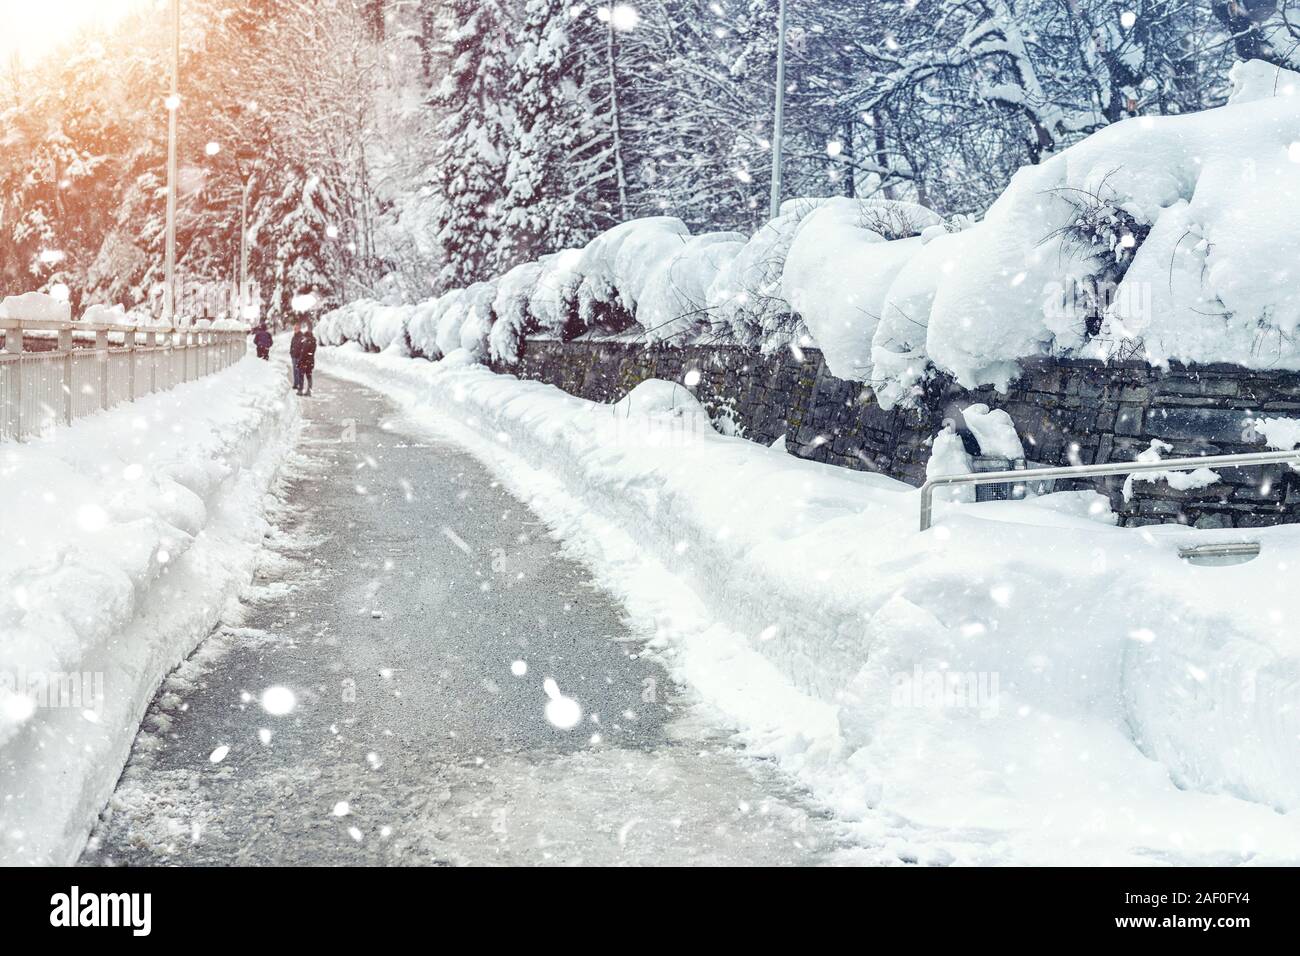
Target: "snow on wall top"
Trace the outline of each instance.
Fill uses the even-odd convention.
[[[656,217],[621,223],[587,244],[521,267],[470,295],[460,289],[406,311],[409,342],[433,358],[459,347],[511,362],[527,333],[578,333],[614,310],[635,321],[648,340],[683,340],[699,334],[776,349],[806,334],[822,349],[833,375],[870,383],[883,406],[910,399],[931,369],[946,371],[967,387],[1009,385],[1023,358],[1047,355],[1300,369],[1300,282],[1300,75],[1252,61],[1234,67],[1230,103],[1195,115],[1133,118],[1108,127],[1036,166],[1021,169],[978,224],[958,216],[949,222],[911,202],[833,198],[787,200],[778,217],[747,239],[731,233],[692,237],[679,219]],[[324,338],[396,342],[388,314],[380,336],[365,329],[375,304],[357,303],[324,317]],[[495,331],[486,324],[505,319],[511,327]]]

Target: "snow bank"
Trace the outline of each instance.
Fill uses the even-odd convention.
[[[285,368],[249,357],[229,369],[57,429],[48,441],[0,445],[0,496],[8,503],[0,552],[0,863],[72,863],[124,763],[140,717],[160,679],[208,634],[228,599],[248,579],[264,530],[262,500],[295,432],[296,406],[285,401]],[[55,691],[75,679],[83,685],[76,699]]]
[[[322,368],[373,384],[407,406],[411,414],[471,449],[507,480],[621,599],[676,675],[736,727],[744,742],[798,776],[868,840],[891,847],[904,860],[974,863],[1300,862],[1300,766],[1293,758],[1300,716],[1293,704],[1300,682],[1300,638],[1279,623],[1300,614],[1300,598],[1276,587],[1275,567],[1300,561],[1300,527],[1258,529],[1262,558],[1234,567],[1192,567],[1176,555],[1179,544],[1225,539],[1242,532],[1117,528],[1104,497],[1066,492],[1023,502],[939,506],[932,531],[916,532],[917,492],[894,480],[805,461],[708,430],[678,432],[670,454],[643,436],[669,421],[655,405],[623,415],[544,385],[461,365],[419,363],[346,349],[323,352]]]

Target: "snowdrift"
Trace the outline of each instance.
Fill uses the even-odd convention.
[[[691,237],[679,219],[655,217],[619,224],[586,245],[513,270],[501,280],[494,301],[453,290],[432,306],[405,307],[402,320],[413,326],[419,309],[440,311],[448,327],[431,339],[427,320],[410,337],[420,352],[435,359],[455,344],[508,365],[528,334],[571,335],[626,325],[648,341],[683,341],[702,335],[775,350],[795,341],[821,347],[835,376],[870,383],[884,407],[914,399],[919,382],[937,368],[967,387],[1008,385],[1026,356],[1142,358],[1156,364],[1226,362],[1248,367],[1300,368],[1300,287],[1293,281],[1300,234],[1300,76],[1252,60],[1233,69],[1234,92],[1228,105],[1194,115],[1134,118],[1112,125],[1034,167],[1023,168],[980,222],[943,218],[915,204],[877,199],[801,199],[785,202],[780,216],[747,239],[730,233]],[[350,306],[324,317],[325,339],[382,348],[395,337],[370,330],[372,313]],[[492,323],[508,325],[493,338]]]
[[[226,370],[78,421],[48,442],[6,443],[0,450],[0,493],[8,503],[0,553],[0,863],[72,863],[115,782],[146,706],[161,678],[211,632],[228,599],[248,580],[264,533],[263,500],[294,433],[298,407],[285,401],[285,369],[250,357]]]
[[[493,466],[622,601],[678,677],[735,726],[748,746],[779,761],[872,841],[911,861],[979,863],[1300,862],[1300,765],[1293,759],[1299,726],[1300,640],[1285,623],[1300,612],[1300,599],[1275,587],[1274,568],[1300,560],[1300,527],[1259,529],[1264,557],[1237,567],[1194,568],[1177,558],[1177,545],[1222,535],[1171,526],[1137,531],[1116,528],[1106,500],[1091,493],[1062,493],[1029,501],[939,507],[939,525],[923,535],[915,530],[917,491],[890,479],[809,462],[704,428],[683,428],[691,410],[676,385],[650,382],[616,407],[581,401],[554,388],[458,362],[424,363],[347,348],[323,350],[322,368],[376,386]],[[985,416],[990,441],[1003,434],[996,416]]]

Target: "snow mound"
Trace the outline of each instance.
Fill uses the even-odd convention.
[[[966,427],[971,431],[979,445],[981,454],[1012,459],[1023,459],[1025,455],[1022,443],[1018,436],[1014,422],[1006,411],[1000,409],[992,410],[985,404],[974,404],[965,408],[962,414]]]
[[[68,302],[43,293],[30,292],[19,295],[4,297],[0,302],[0,318],[19,319],[30,321],[55,321],[66,322],[71,320],[71,308]]]
[[[707,419],[707,414],[692,392],[679,383],[658,379],[647,379],[638,384],[612,406],[616,414],[667,415],[677,417],[688,417],[702,415]]]
[[[1227,102],[1235,104],[1244,103],[1280,96],[1294,96],[1300,93],[1300,73],[1259,60],[1234,63],[1229,73],[1231,89]]]
[[[962,440],[953,423],[947,422],[944,427],[932,440],[931,454],[926,464],[926,479],[970,474],[973,470],[973,462]],[[961,485],[954,487],[940,487],[935,494],[937,499],[952,501],[972,501],[976,498],[974,486]]]

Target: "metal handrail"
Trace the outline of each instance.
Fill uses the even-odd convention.
[[[1138,461],[966,474],[935,477],[927,480],[921,487],[920,530],[925,531],[931,527],[933,510],[933,494],[936,487],[966,484],[976,485],[996,483],[1024,484],[1035,480],[1046,479],[1116,475],[1147,472],[1195,470],[1201,468],[1233,468],[1282,463],[1300,463],[1300,449],[1285,451],[1275,451],[1172,459],[1148,462]]]
[[[119,323],[94,323],[6,316],[0,319],[4,342],[0,352],[0,441],[25,439],[54,424],[71,424],[75,419],[226,368],[246,353],[248,328],[241,323],[223,322],[203,326],[174,324],[138,326]],[[33,347],[40,333],[54,340],[54,348],[28,348],[29,333]],[[74,340],[94,339],[91,345],[76,348]],[[122,337],[119,345],[110,342],[110,335]]]

